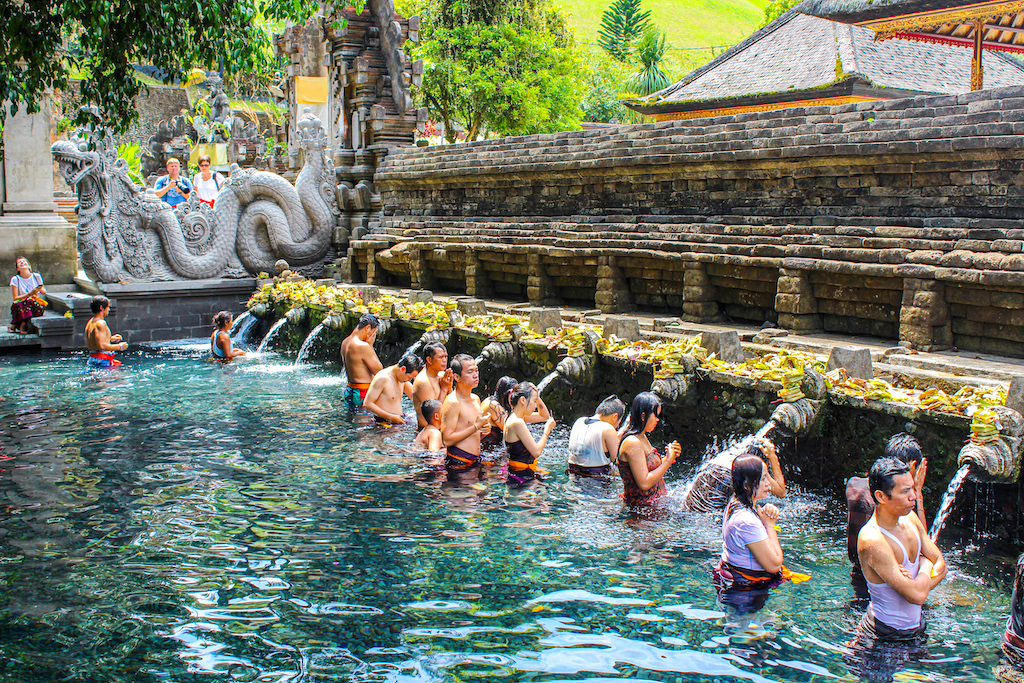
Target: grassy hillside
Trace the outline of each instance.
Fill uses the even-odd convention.
[[[643,8],[651,11],[651,18],[658,27],[666,31],[670,50],[667,56],[668,75],[674,80],[711,59],[716,54],[748,36],[761,23],[766,0],[643,0]],[[581,42],[596,46],[597,32],[603,14],[612,0],[554,0],[569,16],[570,23]],[[715,50],[694,48],[707,48],[714,45]]]

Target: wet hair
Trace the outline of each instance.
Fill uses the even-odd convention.
[[[408,373],[416,373],[422,370],[423,366],[423,360],[414,354],[407,354],[397,364],[398,367],[403,368]]]
[[[877,500],[874,493],[879,490],[890,497],[895,484],[894,477],[911,472],[909,466],[905,461],[890,457],[884,457],[875,461],[870,470],[868,476],[869,489],[873,499]]]
[[[637,394],[633,401],[629,414],[629,418],[622,429],[622,442],[629,436],[638,435],[642,433],[650,416],[654,414],[660,414],[662,404],[660,399],[652,392],[646,391]]]
[[[90,308],[93,313],[97,314],[105,308],[109,307],[110,302],[107,297],[101,295],[97,295],[92,298],[90,305]]]
[[[445,345],[439,341],[427,343],[423,348],[424,358],[428,360],[433,359],[438,352],[442,350],[447,351]]]
[[[753,456],[764,459],[766,455],[763,449],[759,443],[755,440],[753,443],[749,444],[743,454],[743,456]]]
[[[597,407],[596,414],[600,416],[605,417],[614,415],[621,419],[625,413],[625,405],[617,396],[612,395],[602,401]]]
[[[883,457],[890,458],[894,458],[903,462],[908,465],[921,463],[923,458],[921,447],[917,439],[908,433],[903,432],[895,435],[890,438],[886,445]]]
[[[231,322],[232,316],[229,312],[225,311],[220,311],[214,316],[213,320],[213,324],[217,330],[224,326]]]
[[[508,399],[510,406],[516,406],[520,400],[525,399],[529,401],[533,394],[537,392],[536,386],[529,382],[519,382],[510,393]]]
[[[209,155],[200,155],[197,160],[197,165],[201,165],[204,161],[211,164],[212,167],[212,161]]]
[[[427,399],[421,405],[421,410],[423,417],[427,424],[431,424],[435,416],[442,407],[442,403],[436,399]]]
[[[494,392],[490,398],[494,402],[507,411],[511,411],[514,402],[510,400],[511,394],[519,383],[515,378],[508,376],[503,376],[496,383]]]
[[[759,455],[744,454],[734,459],[731,470],[731,476],[734,494],[734,500],[745,507],[753,508],[755,494],[764,474],[764,463]]]
[[[357,330],[368,326],[376,330],[380,324],[379,318],[373,314],[369,313],[364,313],[359,319],[356,326]]]
[[[459,354],[450,360],[449,367],[454,372],[456,383],[461,375],[467,361],[475,361],[472,356],[462,353],[464,354]]]

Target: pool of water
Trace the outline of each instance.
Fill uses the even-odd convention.
[[[581,490],[563,475],[567,429],[559,426],[541,463],[555,474],[539,488],[516,491],[505,486],[499,463],[483,481],[470,487],[447,484],[437,459],[410,450],[410,430],[381,431],[343,411],[343,383],[332,373],[271,356],[226,366],[201,361],[208,343],[172,345],[127,355],[125,370],[86,373],[82,354],[0,357],[0,681],[589,681],[642,678],[669,681],[795,681],[858,680],[843,654],[862,611],[851,603],[842,506],[821,495],[798,493],[782,501],[781,536],[788,567],[813,575],[809,582],[776,589],[761,613],[740,617],[719,606],[708,574],[721,549],[716,520],[670,509],[660,520],[635,520],[622,510],[617,485]],[[929,651],[898,674],[900,680],[971,681],[991,679],[1008,602],[1008,568],[982,550],[971,546],[945,549],[953,570],[928,603]],[[671,474],[669,487],[680,493],[700,454]]]

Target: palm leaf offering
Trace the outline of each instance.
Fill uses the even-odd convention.
[[[662,379],[687,372],[683,356],[693,356],[704,369],[752,379],[781,382],[779,397],[789,403],[805,397],[801,389],[805,367],[809,366],[822,373],[830,390],[851,397],[904,404],[919,410],[936,411],[972,417],[972,441],[986,444],[999,429],[991,407],[1005,404],[1006,387],[963,387],[952,395],[938,388],[923,390],[897,387],[880,378],[868,380],[848,377],[845,368],[838,368],[825,374],[826,360],[808,352],[784,349],[752,357],[740,362],[729,362],[719,359],[702,347],[702,336],[678,339],[649,339],[632,342],[614,336],[603,338],[601,328],[594,326],[567,326],[542,332],[529,329],[527,319],[510,314],[471,316],[459,325],[496,341],[511,341],[513,327],[521,328],[521,338],[539,341],[551,349],[564,348],[568,357],[585,355],[586,332],[594,332],[599,338],[596,344],[599,353],[651,364],[656,378]],[[395,317],[427,324],[429,331],[453,326],[448,313],[457,310],[456,301],[411,303],[394,294],[383,294],[366,305],[358,289],[316,285],[312,280],[267,283],[249,298],[248,308],[258,304],[279,305],[286,310],[301,306],[319,310],[346,311],[356,314],[369,311],[381,317]]]
[[[975,411],[972,420],[970,430],[970,441],[975,444],[982,445],[988,444],[994,442],[998,439],[1001,426],[996,411],[990,408],[982,408]]]

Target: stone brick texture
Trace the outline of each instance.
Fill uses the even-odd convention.
[[[394,149],[374,176],[383,206],[380,222],[365,238],[351,242],[349,256],[358,277],[385,285],[430,281],[448,291],[469,291],[469,285],[498,296],[548,304],[559,302],[594,305],[609,313],[637,308],[702,320],[774,321],[802,331],[815,329],[909,341],[925,349],[956,347],[1021,356],[1024,348],[1024,88],[1007,88],[965,94],[863,103],[510,138],[439,147]],[[400,258],[410,244],[423,253],[422,259]]]

